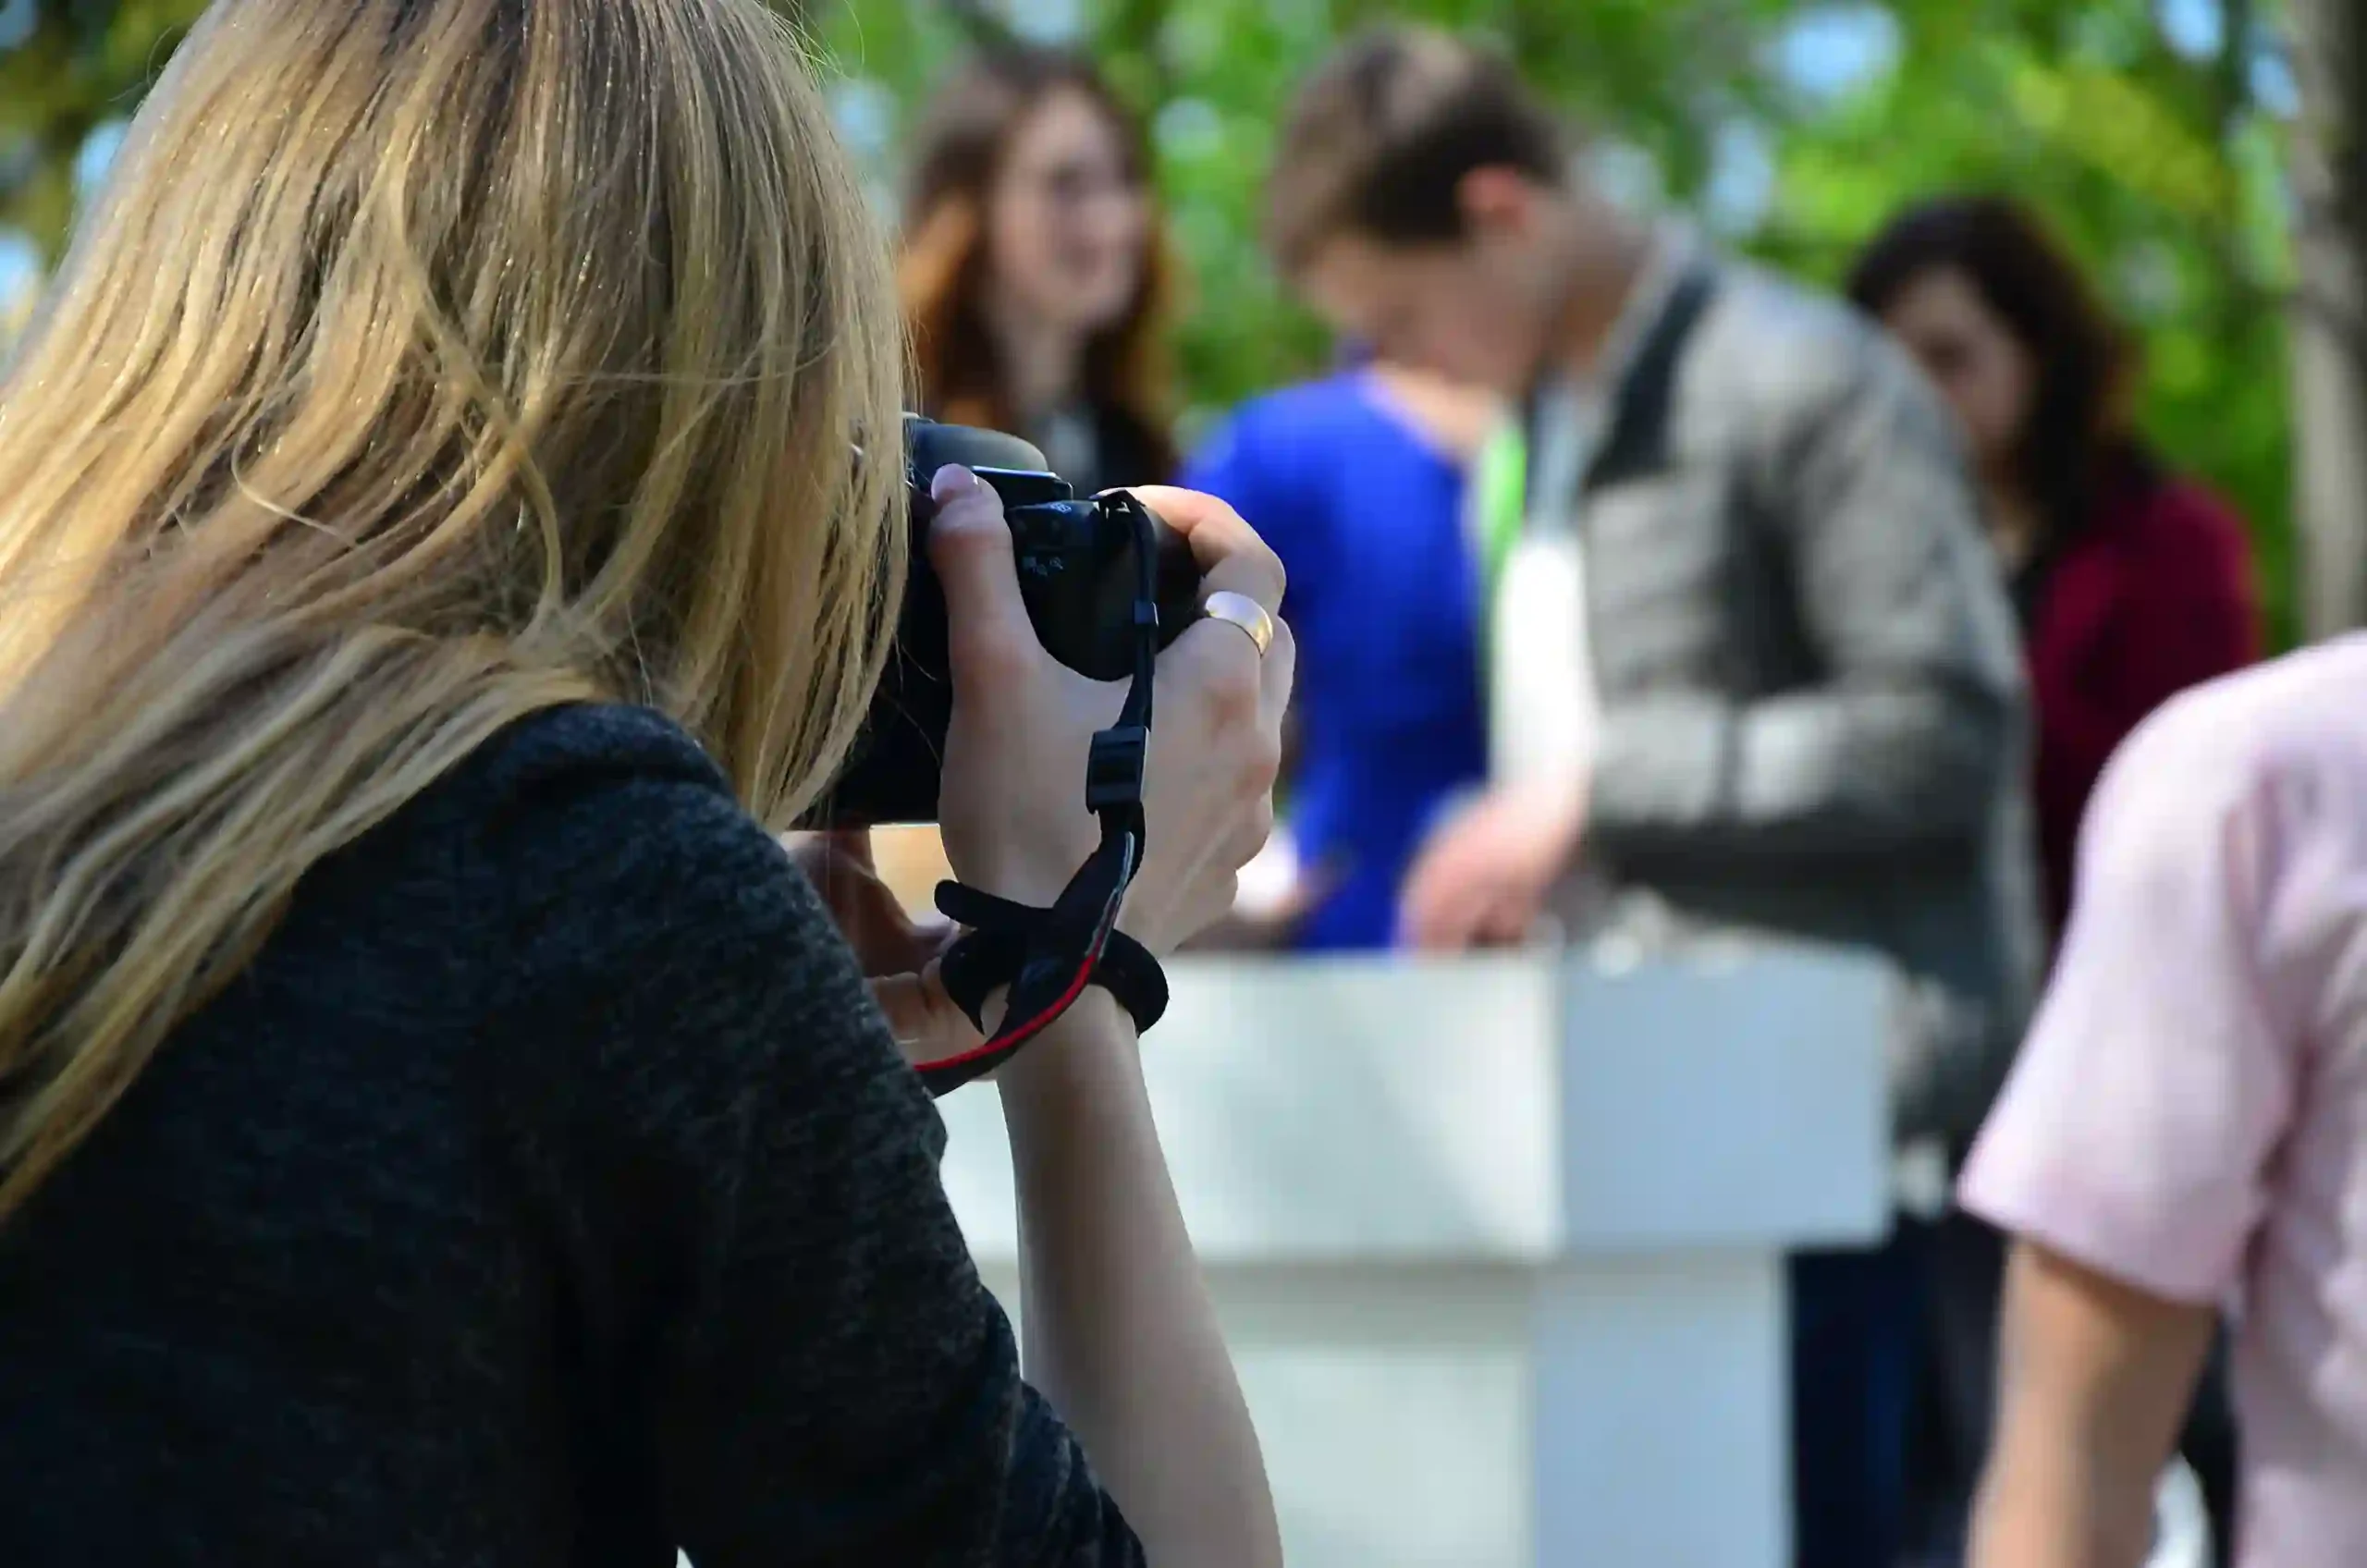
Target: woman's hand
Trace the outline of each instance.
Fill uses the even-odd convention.
[[[1124,688],[1090,681],[1061,666],[1042,648],[1021,597],[1011,537],[994,491],[963,469],[946,469],[932,484],[938,506],[927,546],[948,599],[953,707],[940,794],[940,821],[950,864],[964,883],[1038,908],[1051,903],[1099,842],[1098,824],[1083,803],[1090,737],[1117,717]],[[1155,953],[1168,953],[1232,909],[1237,870],[1257,851],[1270,830],[1282,722],[1294,670],[1294,643],[1281,622],[1265,657],[1238,625],[1206,620],[1190,627],[1159,656],[1145,798],[1148,848],[1122,910],[1120,926]],[[1281,562],[1229,506],[1205,495],[1155,486],[1135,493],[1187,540],[1203,572],[1203,593],[1231,590],[1277,612],[1284,587]]]
[[[818,893],[866,975],[916,973],[943,953],[957,933],[951,923],[933,914],[916,922],[878,874],[868,829],[783,834],[781,843]]]
[[[906,1059],[917,1066],[957,1055],[982,1043],[981,1035],[943,988],[938,962],[959,934],[951,924],[934,916],[915,922],[877,873],[868,831],[784,834],[782,846],[816,889],[855,957]]]
[[[1030,1381],[1063,1414],[1156,1562],[1254,1568],[1282,1562],[1279,1532],[1257,1441],[1160,1150],[1132,1023],[1105,991],[1085,997],[998,1074],[1023,1236],[1023,1363]],[[939,505],[927,545],[948,601],[952,708],[938,802],[943,841],[955,874],[973,887],[1037,907],[1051,903],[1100,840],[1084,798],[1090,738],[1120,713],[1123,692],[1077,677],[1045,653],[1026,615],[1000,501],[972,475],[950,469],[932,486]],[[1266,658],[1239,625],[1207,620],[1187,629],[1159,657],[1145,794],[1148,854],[1128,891],[1119,924],[1153,952],[1165,952],[1222,915],[1233,901],[1236,872],[1266,840],[1294,652],[1280,628]],[[1233,590],[1275,610],[1283,586],[1280,563],[1231,509],[1209,498],[1160,489],[1141,496],[1190,541],[1208,590]]]

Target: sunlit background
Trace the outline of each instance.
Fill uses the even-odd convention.
[[[869,173],[884,223],[892,220],[907,138],[938,80],[963,51],[1005,34],[1084,46],[1152,129],[1163,208],[1190,287],[1175,336],[1184,446],[1226,409],[1324,365],[1332,347],[1271,276],[1256,241],[1257,199],[1281,106],[1302,74],[1358,23],[1393,16],[1491,34],[1581,129],[1597,181],[1625,204],[1686,213],[1726,247],[1825,285],[1895,211],[1950,190],[2004,190],[2039,210],[2070,244],[2142,344],[2145,431],[2176,469],[2220,490],[2248,522],[2275,643],[2300,636],[2301,536],[2333,540],[2313,576],[2353,578],[2340,624],[2367,624],[2367,483],[2311,484],[2312,527],[2297,522],[2296,450],[2367,452],[2367,334],[2349,331],[2351,406],[2298,412],[2291,342],[2333,330],[2298,312],[2293,148],[2304,80],[2289,43],[2295,17],[2364,0],[777,0],[809,37],[844,136]],[[199,0],[0,0],[0,353],[24,325],[145,90],[202,6]],[[1304,1302],[1241,1286],[1262,1412],[1278,1431],[1332,1431],[1345,1321],[1376,1359],[1464,1333],[1487,1292],[1407,1307],[1367,1274],[1279,1275],[1316,1292]],[[1352,1143],[1333,1077],[1293,1102],[1277,1064],[1210,1054],[1204,1082],[1287,1105],[1267,1122],[1178,1113],[1187,1190],[1255,1193],[1218,1213],[1249,1215],[1352,1187],[1331,1152]],[[1295,1540],[1351,1537],[1371,1485],[1354,1453],[1291,1469],[1321,1444],[1274,1447]],[[1704,1051],[1700,1082],[1737,1109],[1731,1140],[1688,1109],[1681,1137],[1721,1149],[1765,1132],[1764,1103],[1807,1104],[1793,1068],[1763,1095]],[[1273,1029],[1352,1041],[1392,1035],[1385,1004],[1318,988]],[[1663,1047],[1735,1029],[1710,986],[1702,1011],[1606,1035],[1650,1044],[1638,1061],[1692,1060]],[[909,903],[922,904],[943,865],[933,832],[884,839],[881,867]],[[1542,1088],[1474,1105],[1471,1169],[1488,1174],[1504,1119],[1547,1102]],[[1412,1068],[1390,1080],[1386,1049],[1372,1082],[1404,1091],[1388,1106],[1410,1126],[1449,1127],[1429,1078]],[[1820,1015],[1802,1024],[1756,994],[1735,1015],[1793,1030],[1785,1052],[1832,1046]],[[1240,1043],[1255,1007],[1206,1001],[1198,1026],[1212,1053]],[[1370,1140],[1380,1174],[1425,1171],[1411,1135]],[[2351,282],[2367,293],[2367,221],[2354,222]],[[1213,1182],[1208,1170],[1263,1172],[1286,1156],[1289,1180]],[[1460,1393],[1471,1363],[1445,1356],[1434,1382]],[[999,1141],[971,1138],[955,1155],[991,1145],[992,1181],[1009,1182]],[[1509,1291],[1517,1268],[1497,1262],[1481,1285]],[[1643,1341],[1666,1326],[1641,1314],[1626,1329]],[[1403,1405],[1402,1366],[1374,1383]],[[1703,1431],[1668,1418],[1688,1453]]]
[[[1594,136],[1591,159],[1625,199],[1685,208],[1731,244],[1821,279],[1900,202],[1950,187],[2004,186],[2041,205],[2098,271],[2149,351],[2147,423],[2167,451],[2228,493],[2255,527],[2268,601],[2280,634],[2294,631],[2289,400],[2281,301],[2290,284],[2281,141],[2295,111],[2295,80],[2268,0],[1450,0],[1385,6],[1342,0],[839,0],[803,10],[849,141],[873,171],[888,212],[901,137],[939,70],[967,42],[1000,31],[1086,43],[1151,120],[1173,229],[1194,287],[1180,337],[1186,439],[1211,412],[1321,362],[1326,343],[1279,293],[1254,244],[1254,201],[1278,106],[1294,79],[1347,28],[1376,15],[1411,16],[1494,32]],[[140,92],[200,6],[193,0],[0,0],[0,337],[20,323],[80,202],[103,176]]]

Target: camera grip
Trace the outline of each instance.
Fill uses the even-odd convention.
[[[949,462],[970,467],[1000,494],[1012,529],[1022,594],[1040,642],[1056,659],[1093,680],[1118,680],[1132,675],[1134,643],[1134,606],[1140,588],[1133,505],[1073,498],[1066,484],[1042,468],[1043,457],[1025,442],[1001,433],[907,421],[907,472],[913,521],[908,583],[891,653],[847,766],[807,825],[846,827],[930,823],[937,820],[940,773],[952,704],[945,600],[925,547],[933,509],[926,489],[931,476]],[[1199,573],[1187,541],[1151,515],[1159,647],[1173,642],[1197,612]]]

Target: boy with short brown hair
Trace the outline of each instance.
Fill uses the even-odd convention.
[[[1961,1145],[1980,1122],[2025,1023],[2040,957],[2023,778],[2024,700],[2013,618],[1977,521],[1975,494],[1944,410],[1883,335],[1841,304],[1711,253],[1682,228],[1635,222],[1591,189],[1554,119],[1502,59],[1444,33],[1391,28],[1351,40],[1307,81],[1284,122],[1269,190],[1267,234],[1280,268],[1322,316],[1385,359],[1494,387],[1525,408],[1520,481],[1475,531],[1490,671],[1490,788],[1438,827],[1402,893],[1402,933],[1416,945],[1446,949],[1529,939],[1546,918],[1593,932],[1639,915],[1860,947],[1887,956],[1904,979],[1894,1091],[1898,1137]],[[1891,1568],[1899,1545],[1905,1411],[1918,1281],[1902,1243],[1874,1254],[1815,1255],[1794,1260],[1799,1560],[1826,1568]]]

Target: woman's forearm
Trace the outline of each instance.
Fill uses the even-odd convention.
[[[1096,990],[1005,1070],[999,1080],[1012,1140],[1020,1216],[1025,1372],[1078,1435],[1100,1477],[1134,1525],[1151,1562],[1169,1568],[1268,1568],[1282,1562],[1278,1526],[1256,1437],[1178,1205],[1150,1113],[1132,1024],[1106,994]]]

